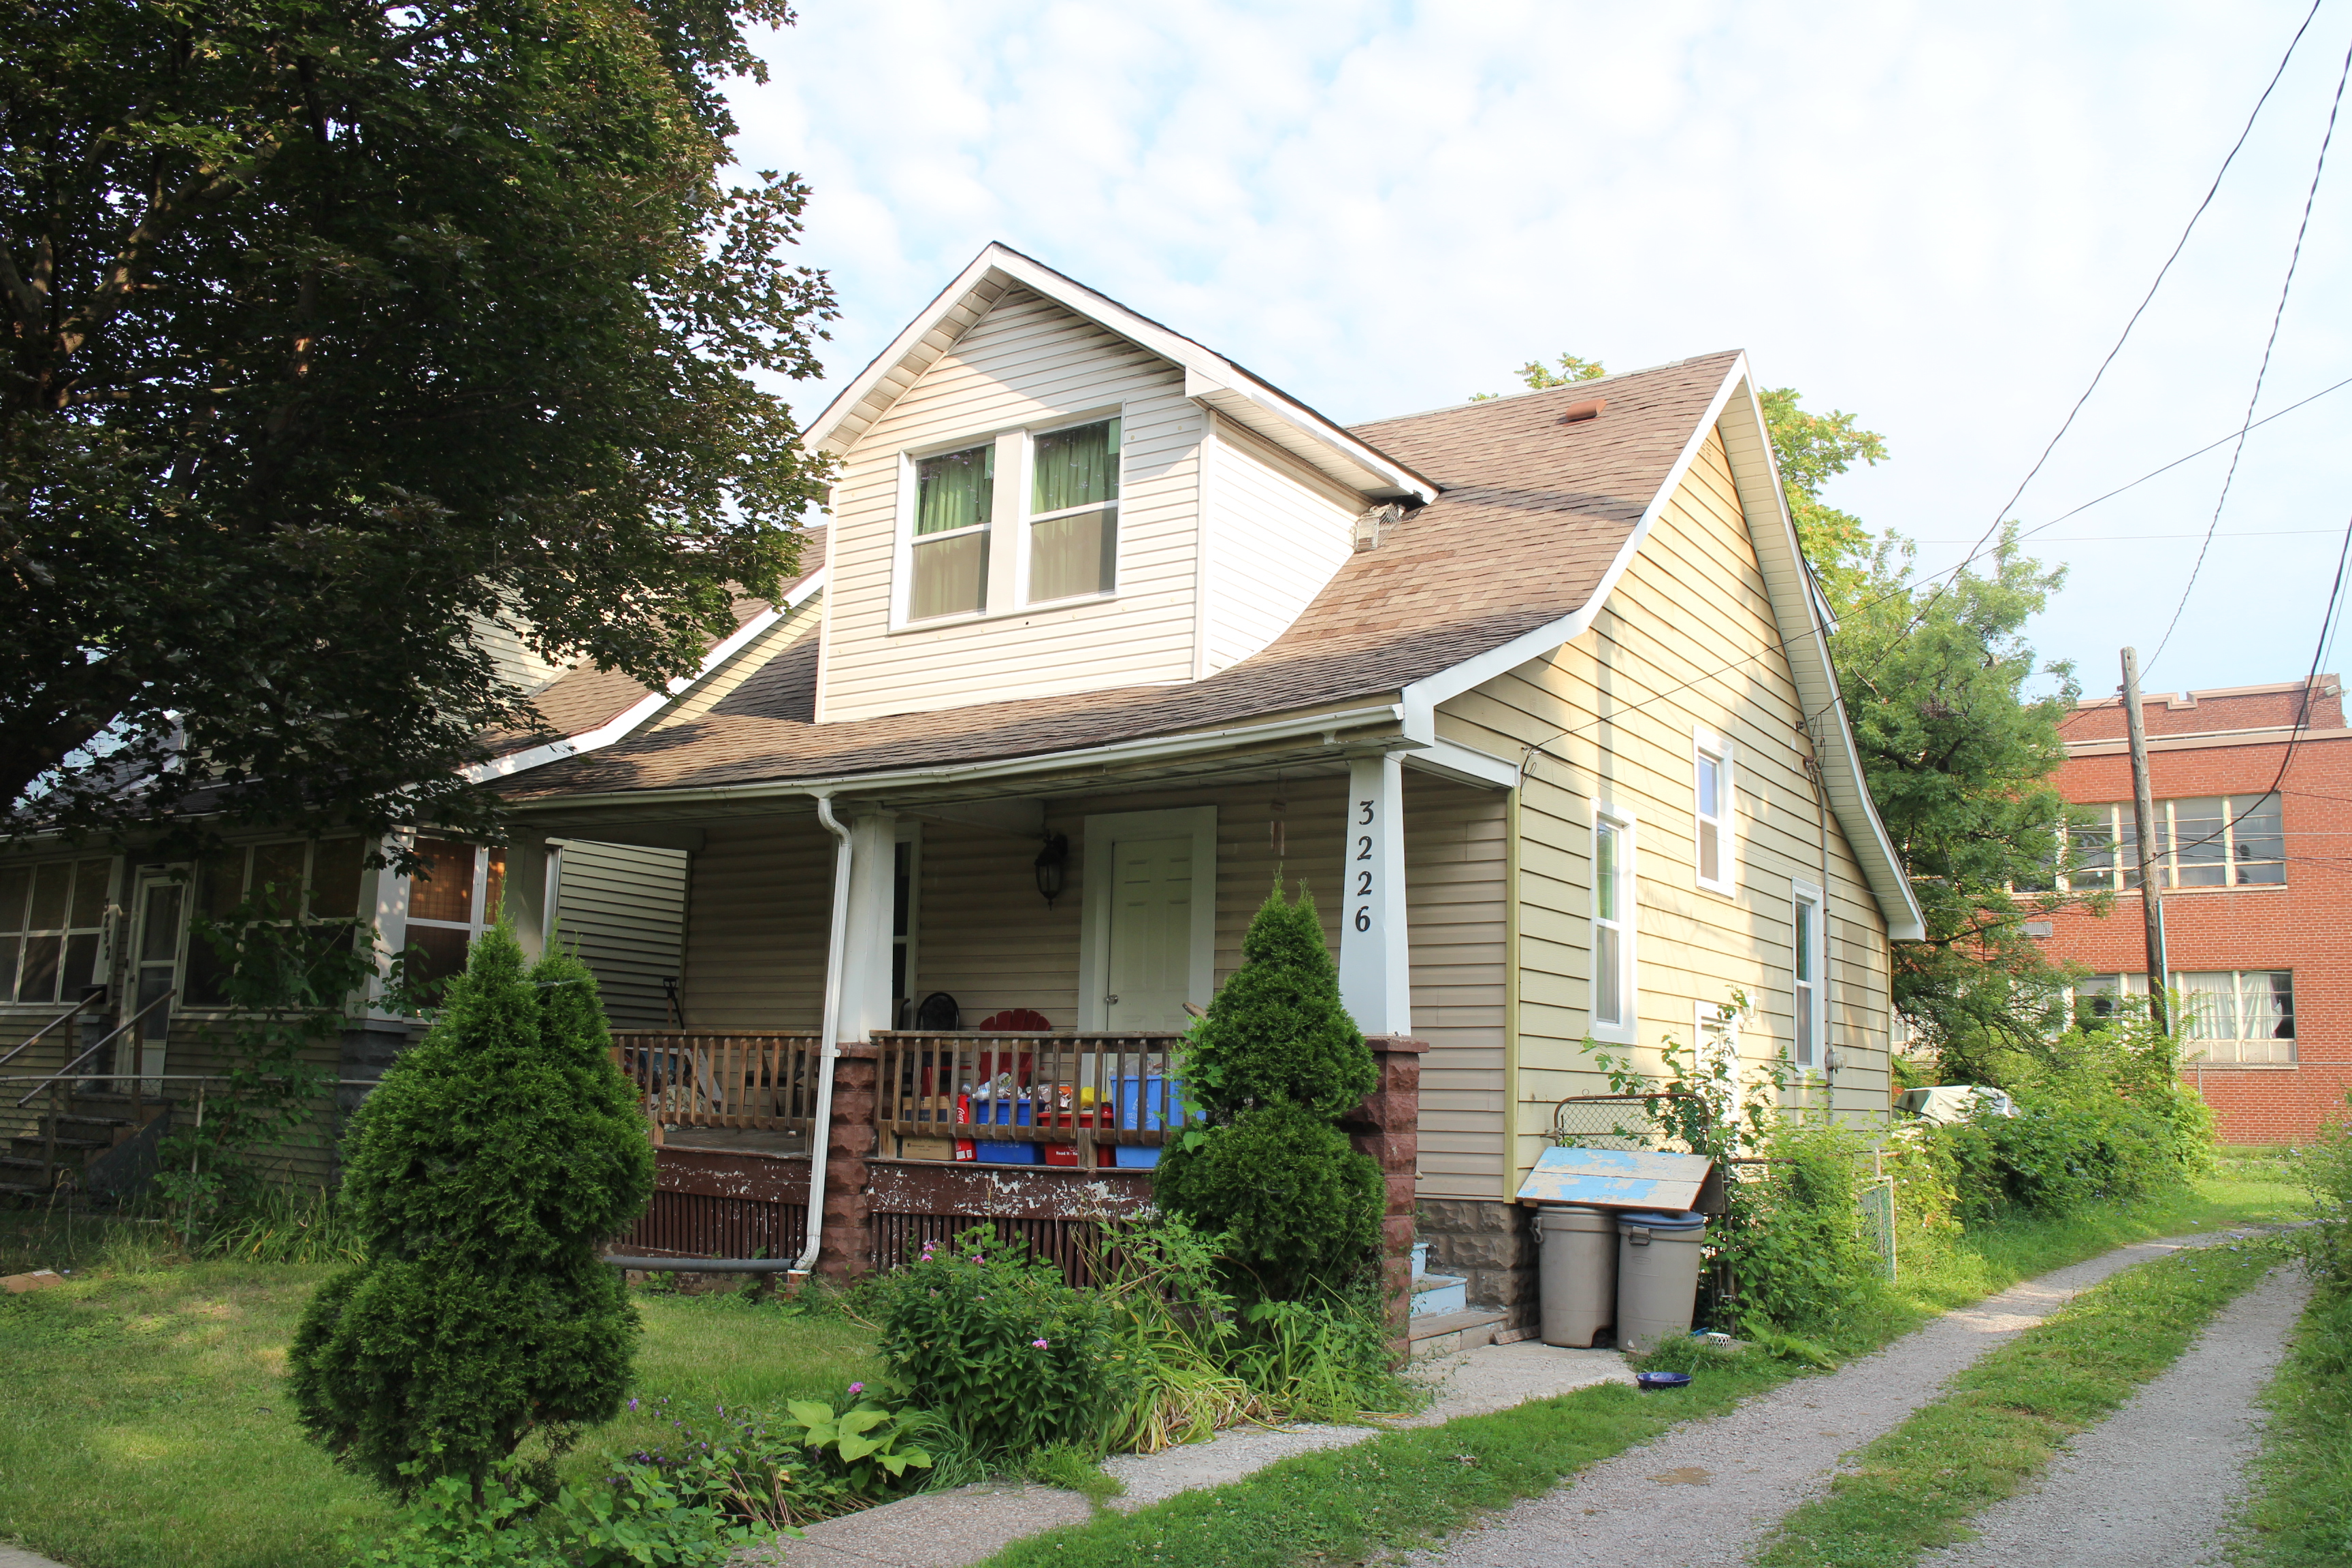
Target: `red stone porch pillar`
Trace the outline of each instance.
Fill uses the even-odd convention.
[[[869,1041],[842,1043],[835,1067],[822,1212],[823,1227],[816,1266],[818,1272],[835,1280],[845,1280],[871,1270],[874,1241],[868,1192],[868,1162],[877,1151],[876,1109],[878,1047]]]
[[[1411,1255],[1415,1235],[1418,1106],[1421,1058],[1430,1047],[1425,1040],[1396,1036],[1367,1037],[1379,1074],[1372,1093],[1342,1122],[1354,1148],[1372,1157],[1381,1166],[1388,1195],[1382,1225],[1382,1281],[1393,1338],[1400,1359],[1406,1355],[1412,1300]]]

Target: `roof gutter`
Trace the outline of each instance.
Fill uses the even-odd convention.
[[[829,1145],[830,1118],[839,1050],[838,1040],[852,874],[852,840],[849,829],[834,816],[829,791],[812,791],[819,820],[836,838],[834,889],[822,1014],[819,1085],[813,1118],[805,1246],[791,1273],[803,1276],[814,1268],[822,1241]]]
[[[515,803],[518,811],[667,803],[707,803],[755,800],[851,790],[901,788],[1013,778],[1076,766],[1155,760],[1322,731],[1334,746],[1340,731],[1403,721],[1407,710],[1394,703],[1332,713],[1006,759],[890,773],[824,775],[807,778],[667,790],[646,790],[564,795]]]

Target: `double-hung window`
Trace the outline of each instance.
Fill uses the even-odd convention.
[[[466,970],[471,942],[497,921],[504,891],[505,850],[426,837],[416,841],[419,871],[410,879],[404,938],[409,962],[404,974],[412,985],[437,984]]]
[[[107,912],[112,866],[107,858],[16,866],[0,871],[0,1001],[50,1005],[78,1003],[86,988],[97,982],[97,961]]]
[[[1792,994],[1793,1027],[1792,1064],[1801,1069],[1820,1066],[1826,1028],[1826,946],[1822,891],[1804,883],[1792,883]]]
[[[905,618],[908,623],[997,613],[1109,595],[1116,587],[1119,509],[1122,420],[1113,416],[1070,426],[1004,433],[987,442],[910,460],[913,498],[908,529]]]
[[[1635,1039],[1638,1019],[1636,977],[1633,826],[1632,819],[1603,814],[1595,816],[1593,832],[1591,1024],[1595,1037],[1628,1043]]]
[[[2283,814],[2279,795],[2175,798],[2154,802],[2155,865],[2159,888],[2278,886],[2286,882]],[[2134,806],[2126,801],[2081,807],[2089,816],[2074,826],[2067,885],[2074,891],[2117,891],[2140,886]]]
[[[992,515],[996,449],[992,443],[919,459],[915,464],[916,494],[908,619],[916,620],[981,612],[987,607],[990,528]]]
[[[1027,603],[1036,603],[1110,593],[1114,587],[1119,481],[1120,419],[1114,418],[1037,435],[1033,447]]]
[[[1733,787],[1731,751],[1727,743],[1700,731],[1694,738],[1695,857],[1696,880],[1699,887],[1727,894],[1734,892]]]

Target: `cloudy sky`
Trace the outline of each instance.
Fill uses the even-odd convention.
[[[1625,370],[1738,345],[1763,378],[1885,434],[1891,460],[1838,481],[1830,500],[1918,541],[1921,570],[1949,566],[1993,523],[2147,289],[2310,8],[2310,0],[2047,5],[1400,3],[803,0],[799,26],[762,40],[772,79],[735,91],[746,165],[798,169],[814,184],[806,257],[831,271],[845,307],[825,361],[834,378],[850,376],[990,239],[1000,239],[1205,342],[1344,422],[1516,388],[1515,366],[1567,351]],[[2326,0],[2179,261],[2074,426],[2011,514],[2035,525],[2235,431],[2245,415],[2352,34],[2352,0]],[[2309,662],[2352,500],[2352,386],[2253,432],[2179,630],[2147,676],[2151,691],[2297,679]],[[2112,689],[2120,644],[2152,655],[2182,597],[2231,459],[2227,445],[2039,535],[2034,551],[2072,575],[2032,634],[2047,657],[2075,660],[2087,691]],[[2352,115],[2347,115],[2319,190],[2259,412],[2273,412],[2352,374]],[[805,417],[830,395],[824,384],[794,393]]]

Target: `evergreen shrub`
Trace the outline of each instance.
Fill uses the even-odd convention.
[[[367,1260],[329,1279],[306,1308],[289,1357],[293,1397],[304,1426],[341,1463],[405,1498],[442,1475],[481,1479],[533,1433],[560,1452],[580,1425],[607,1420],[618,1411],[639,1326],[618,1272],[597,1261],[600,1247],[642,1214],[653,1192],[654,1157],[633,1089],[614,1063],[593,976],[574,957],[554,954],[529,970],[510,930],[502,925],[482,935],[426,1037],[398,1058],[358,1114],[347,1149],[343,1202]]]
[[[1160,1205],[1202,1228],[1225,1232],[1229,1257],[1247,1275],[1255,1297],[1297,1300],[1319,1285],[1343,1285],[1375,1258],[1386,1188],[1377,1163],[1353,1147],[1334,1124],[1377,1086],[1378,1070],[1362,1036],[1340,1001],[1335,968],[1310,894],[1286,900],[1278,883],[1254,919],[1244,942],[1244,962],[1192,1029],[1181,1067],[1188,1102],[1206,1120],[1167,1149],[1155,1173],[1155,1194]]]

